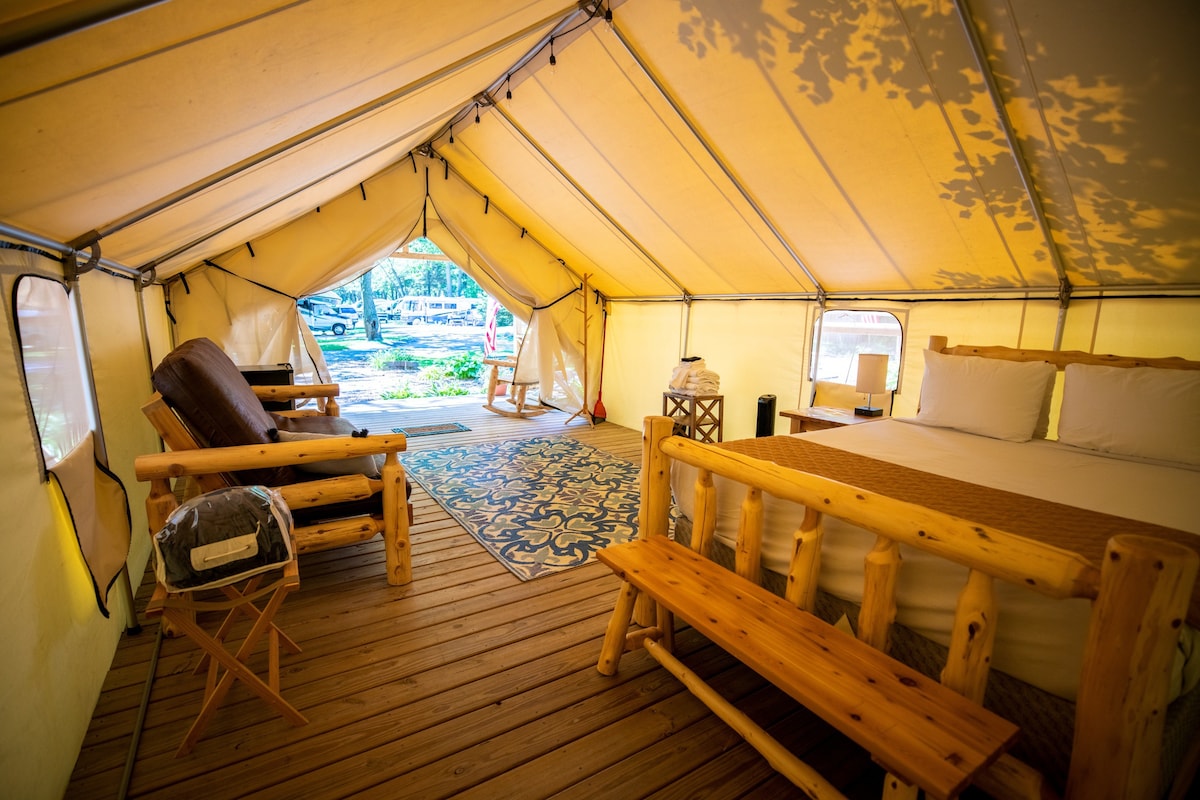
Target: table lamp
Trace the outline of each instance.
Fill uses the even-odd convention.
[[[872,407],[872,394],[885,392],[887,381],[888,354],[859,354],[857,377],[855,387],[856,392],[868,393],[868,401],[866,406],[859,406],[854,409],[855,414],[861,416],[882,416],[883,408]]]

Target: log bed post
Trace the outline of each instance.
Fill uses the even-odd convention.
[[[793,544],[785,595],[786,599],[805,611],[814,612],[820,563],[820,551],[823,534],[821,524],[822,514],[806,505],[804,518],[794,535]]]
[[[983,705],[996,633],[997,611],[993,578],[981,570],[969,570],[967,581],[959,595],[947,661],[941,675],[942,683],[979,704]]]
[[[661,443],[672,435],[674,423],[670,417],[654,416],[645,418],[643,433],[643,447],[640,483],[639,538],[668,535],[669,529],[669,514],[671,505],[670,460],[661,450]],[[634,610],[634,621],[644,627],[654,626],[658,620],[653,601],[644,595],[639,595]]]
[[[1067,788],[1068,798],[1160,797],[1162,793],[1160,763],[1162,738],[1168,699],[1170,669],[1200,563],[1200,556],[1193,550],[1167,541],[1121,534],[1108,542],[1101,571],[1100,590],[1092,611],[1077,702],[1075,732]]]
[[[735,550],[735,565],[737,574],[753,583],[759,583],[761,568],[761,548],[764,516],[763,509],[762,490],[756,487],[748,487],[747,491],[740,510],[740,517]]]
[[[716,522],[716,492],[711,470],[698,469],[695,487],[695,504],[692,536],[691,541],[692,549],[706,558],[712,558],[712,545]]]
[[[888,652],[889,630],[896,617],[896,589],[901,560],[898,542],[879,535],[872,549],[866,556],[864,567],[864,587],[859,619],[858,638],[878,650]]]

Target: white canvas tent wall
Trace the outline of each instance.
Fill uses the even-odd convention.
[[[610,420],[629,426],[658,408],[661,385],[680,355],[699,352],[722,376],[729,436],[750,435],[754,397],[771,392],[789,404],[806,396],[805,362],[814,318],[822,304],[902,309],[909,336],[897,413],[915,408],[924,337],[933,332],[977,342],[1200,358],[1200,111],[1196,81],[1200,11],[1185,0],[1140,3],[1018,0],[630,0],[614,3],[611,31],[599,6],[550,0],[384,3],[373,0],[32,2],[0,9],[0,233],[53,252],[98,243],[111,272],[92,271],[79,280],[108,449],[141,514],[131,457],[157,446],[133,410],[148,392],[148,368],[177,339],[210,334],[248,363],[303,359],[306,345],[289,298],[349,279],[419,231],[428,235],[520,316],[561,296],[584,275],[610,303],[603,387]],[[34,446],[19,390],[6,393],[2,506],[9,521],[0,578],[8,604],[0,774],[20,796],[61,794],[119,628],[50,590],[70,583],[70,558],[37,470],[19,455]],[[543,361],[563,360],[581,337],[558,306],[555,335],[543,337]],[[0,364],[7,388],[21,385],[11,345]],[[145,540],[135,536],[134,572],[146,561]],[[160,281],[139,290],[138,272]],[[601,376],[593,347],[590,376]]]

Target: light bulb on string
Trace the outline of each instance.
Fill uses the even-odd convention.
[[[453,145],[455,141],[453,134],[453,126],[451,125],[449,129],[449,144]]]
[[[475,108],[475,115],[474,120],[475,124],[480,124],[480,116],[479,105],[480,104],[476,103]]]
[[[551,69],[551,74],[556,74],[557,59],[554,53],[554,38],[552,37],[549,42],[550,46],[549,64]]]
[[[613,32],[613,12],[612,12],[611,4],[605,9],[604,18],[605,24],[609,32]]]
[[[511,103],[513,97],[511,89],[511,75],[506,75],[506,99]]]

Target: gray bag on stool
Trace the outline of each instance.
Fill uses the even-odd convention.
[[[290,512],[279,493],[264,486],[247,486],[215,490],[190,499],[172,512],[163,528],[154,535],[155,573],[158,581],[171,592],[189,591],[227,585],[259,573],[280,567],[294,558],[291,537],[292,520]]]

